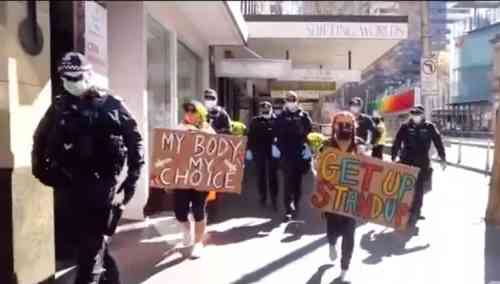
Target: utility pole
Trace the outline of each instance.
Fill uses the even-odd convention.
[[[427,1],[420,1],[421,23],[421,31],[422,53],[422,57],[427,58],[431,56],[430,38],[429,25],[428,5]],[[427,108],[427,99],[428,95],[424,92],[421,92],[421,102],[425,109],[425,117],[427,120],[430,119],[430,114],[429,116],[431,110]]]
[[[500,115],[498,106],[500,98],[500,38],[498,36],[491,40],[491,44],[493,45],[493,73],[494,73],[492,85],[493,97],[493,115],[495,120],[494,123],[494,131],[495,143],[494,160],[491,173],[490,188],[488,204],[486,212],[486,222],[492,224],[500,225],[500,149],[498,145],[500,145]]]

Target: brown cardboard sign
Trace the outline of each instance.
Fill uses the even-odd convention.
[[[391,163],[363,155],[353,155],[330,147],[320,153],[317,159],[317,187],[311,198],[312,206],[321,210],[352,217],[394,228],[399,230],[407,227],[412,203],[414,196],[416,182],[419,169],[401,164]]]
[[[246,137],[241,137],[230,135],[220,135],[207,134],[200,131],[184,131],[165,129],[154,129],[154,137],[153,156],[151,166],[151,174],[155,187],[167,189],[194,189],[200,191],[213,191],[220,192],[241,193],[241,187],[244,171],[244,162],[246,146]]]

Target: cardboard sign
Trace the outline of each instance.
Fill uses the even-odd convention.
[[[246,146],[246,137],[241,137],[229,135],[214,135],[196,131],[181,131],[165,129],[154,129],[154,143],[151,173],[155,186],[167,189],[194,189],[200,191],[208,191],[241,193],[241,185],[243,177],[244,161]]]
[[[317,187],[311,200],[313,206],[323,211],[331,212],[356,218],[398,229],[405,229],[408,222],[418,173],[420,169],[400,164],[390,163],[362,155],[354,155],[342,152],[330,147],[320,153],[316,162],[317,168]]]

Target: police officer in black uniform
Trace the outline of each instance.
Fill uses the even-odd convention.
[[[424,183],[431,173],[429,152],[432,142],[435,146],[441,160],[441,165],[444,171],[446,164],[446,155],[441,136],[434,124],[425,120],[424,113],[424,108],[421,106],[417,106],[410,111],[410,120],[401,126],[395,138],[392,149],[392,159],[394,162],[399,154],[402,163],[420,168],[420,172],[416,182],[414,199],[411,210],[410,225],[413,226],[420,220],[425,219],[421,214],[421,209],[423,204],[424,188]]]
[[[372,119],[367,115],[362,113],[363,104],[363,100],[359,97],[355,97],[349,101],[349,108],[350,112],[354,115],[357,121],[356,135],[358,139],[357,140],[358,144],[362,144],[367,150],[372,147],[376,141],[379,135],[375,125]]]
[[[64,226],[71,222],[75,225],[71,230],[75,234],[77,249],[77,260],[78,270],[75,283],[79,284],[96,283],[120,283],[118,268],[108,249],[110,238],[113,234],[125,205],[129,203],[135,192],[141,168],[144,163],[143,144],[136,122],[121,100],[114,96],[109,91],[93,86],[91,66],[81,53],[71,52],[64,56],[58,69],[64,86],[64,92],[56,97],[35,131],[32,155],[33,173],[42,183],[55,188],[56,192],[64,192],[65,199],[58,201],[63,202],[70,208],[70,212],[64,212],[71,221],[58,224]],[[126,165],[128,170],[126,179],[120,183],[119,177]],[[123,191],[123,201],[116,196]]]
[[[273,111],[271,102],[264,101],[259,104],[259,110],[260,114],[252,119],[249,129],[247,148],[247,158],[255,160],[257,168],[257,174],[260,198],[261,205],[265,206],[267,201],[268,187],[273,209],[277,210],[278,180],[277,172],[278,168],[278,159],[274,158],[272,149],[275,145],[276,138],[275,134],[276,122],[277,118]]]
[[[217,105],[217,94],[215,90],[211,89],[206,89],[204,92],[204,103],[208,111],[208,121],[214,130],[219,134],[231,134],[231,120],[229,116],[225,110],[221,107]]]
[[[302,176],[309,170],[311,155],[310,150],[307,145],[307,135],[312,131],[312,123],[308,113],[302,110],[298,105],[298,95],[291,91],[287,93],[285,106],[283,111],[278,117],[276,125],[277,144],[281,156],[285,182],[284,195],[285,221],[292,219],[297,219],[299,215],[299,205],[302,193]]]

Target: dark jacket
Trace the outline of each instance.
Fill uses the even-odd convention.
[[[218,106],[217,106],[208,112],[208,121],[214,130],[219,134],[231,134],[231,120],[228,114],[222,107]]]
[[[358,126],[356,130],[356,136],[364,140],[364,143],[374,144],[376,140],[379,136],[378,131],[372,119],[367,115],[363,114],[359,114],[357,118],[357,122]],[[368,137],[368,133],[369,131],[372,133],[371,140],[367,141]]]
[[[105,90],[92,88],[86,96],[81,98],[65,93],[56,97],[39,124],[35,132],[32,154],[33,174],[48,186],[71,188],[87,187],[85,195],[105,203],[114,196],[114,192],[109,187],[114,188],[118,181],[119,176],[126,162],[128,171],[126,181],[128,190],[134,190],[140,175],[140,170],[144,162],[144,151],[142,138],[138,130],[136,122],[124,105],[122,101]]]
[[[392,158],[395,159],[399,154],[402,162],[406,164],[422,167],[428,167],[430,163],[429,151],[432,143],[434,143],[439,155],[442,160],[446,160],[445,148],[444,148],[441,136],[435,125],[429,122],[425,121],[419,124],[414,123],[413,121],[409,121],[401,126],[394,141],[392,149]]]
[[[271,157],[272,151],[272,145],[276,140],[276,128],[277,116],[273,113],[270,118],[266,118],[262,116],[257,116],[252,119],[249,129],[248,136],[247,148],[257,155],[266,156]]]
[[[292,112],[285,110],[277,117],[276,128],[277,144],[281,153],[281,157],[286,160],[302,160],[302,152],[304,149],[304,145],[307,141],[307,135],[312,131],[312,122],[307,112],[299,109],[297,112]]]

